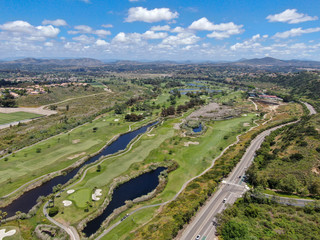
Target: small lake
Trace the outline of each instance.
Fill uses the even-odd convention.
[[[83,233],[88,237],[95,233],[100,227],[104,220],[116,209],[124,205],[126,200],[132,200],[136,198],[147,194],[152,191],[158,186],[159,182],[159,177],[160,173],[166,169],[165,167],[160,167],[155,170],[143,174],[129,181],[124,183],[114,190],[112,197],[112,199],[109,204],[106,208],[101,215],[92,220],[88,222],[86,226],[83,230]]]
[[[15,200],[9,205],[3,208],[0,208],[0,210],[7,213],[7,217],[14,216],[17,211],[20,211],[24,213],[28,213],[37,202],[37,199],[41,196],[46,196],[52,193],[52,188],[57,185],[66,183],[75,176],[80,169],[84,166],[97,161],[100,157],[110,155],[122,150],[126,149],[129,143],[139,135],[146,132],[148,128],[154,125],[159,122],[154,122],[140,128],[131,132],[126,133],[122,135],[109,145],[104,148],[100,153],[90,158],[85,162],[83,164],[67,173],[68,174],[58,176],[48,181],[40,186],[33,189],[25,193]]]
[[[193,127],[193,132],[197,133],[202,131],[202,125],[200,122],[200,125],[198,127],[194,128]]]

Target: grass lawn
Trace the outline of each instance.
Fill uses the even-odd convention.
[[[120,156],[110,158],[100,164],[101,166],[101,172],[97,172],[95,167],[89,170],[84,180],[71,188],[80,191],[89,188],[91,192],[94,187],[102,189],[101,201],[95,202],[91,201],[91,195],[83,194],[83,196],[74,198],[75,205],[68,207],[63,207],[62,202],[65,198],[69,198],[65,192],[61,196],[61,197],[57,203],[60,208],[64,209],[64,215],[58,214],[57,218],[63,217],[63,219],[69,222],[74,223],[84,218],[84,216],[90,214],[99,206],[109,190],[109,185],[116,176],[124,175],[131,165],[143,161],[153,149],[157,149],[165,139],[172,137],[174,133],[174,130],[171,125],[178,120],[176,119],[172,119],[152,130],[151,134],[144,134],[140,140],[134,144],[134,147],[127,153]],[[93,204],[93,207],[89,213],[84,212],[83,209],[76,208],[84,202],[85,203],[90,200]]]
[[[31,119],[43,116],[39,114],[30,113],[26,112],[16,112],[14,113],[0,113],[0,125],[9,123],[14,122],[15,122],[27,119]]]
[[[115,116],[110,113],[109,115],[82,126],[69,133],[58,135],[52,138],[21,150],[9,156],[9,157],[0,159],[1,164],[0,175],[0,185],[2,186],[0,190],[0,196],[4,195],[9,193],[23,184],[44,174],[62,169],[70,165],[81,158],[87,156],[96,152],[100,149],[115,135],[128,131],[128,126],[133,123],[124,122],[121,116]],[[136,128],[151,120],[147,119],[135,124],[133,128]],[[120,119],[117,123],[113,120]],[[97,128],[96,132],[93,131],[93,128]]]
[[[125,233],[129,233],[133,229],[140,227],[143,224],[148,221],[154,216],[156,211],[159,207],[154,207],[150,208],[144,209],[134,214],[134,216],[130,216],[124,220],[121,224],[112,230],[112,231],[102,238],[104,240],[117,240],[128,239],[122,234]],[[125,214],[126,213],[122,213],[117,220],[117,221],[121,219]]]
[[[68,200],[70,200],[74,202],[77,206],[77,207],[84,208],[86,207],[86,202],[91,198],[92,190],[93,189],[83,188],[85,189],[81,189],[75,192],[70,195],[69,194]]]

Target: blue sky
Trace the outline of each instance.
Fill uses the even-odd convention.
[[[270,0],[266,1],[254,0],[157,0],[13,0],[0,0],[0,59],[28,57],[55,58],[65,58],[90,57],[100,59],[157,60],[210,60],[214,61],[271,56],[282,59],[305,59],[320,60],[320,0]]]

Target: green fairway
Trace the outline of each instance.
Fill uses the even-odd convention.
[[[126,122],[118,118],[122,116],[115,116],[112,114],[109,115],[75,129],[70,133],[66,133],[55,136],[47,140],[26,148],[5,158],[0,159],[2,168],[0,170],[0,184],[2,187],[0,190],[0,196],[4,195],[9,193],[23,184],[31,180],[50,172],[56,171],[67,167],[79,159],[94,153],[100,149],[115,135],[128,131],[128,128],[131,123]],[[136,128],[144,124],[148,121],[148,119],[133,125]],[[114,119],[119,119],[116,123]],[[96,128],[96,132],[92,130]]]
[[[172,199],[186,181],[199,174],[207,168],[209,167],[213,159],[220,154],[221,150],[236,140],[236,136],[248,129],[252,126],[252,119],[256,116],[253,114],[247,114],[249,115],[224,121],[206,122],[208,128],[206,133],[200,136],[194,138],[186,137],[181,138],[176,136],[164,142],[147,157],[146,163],[151,162],[160,161],[165,158],[169,158],[167,150],[172,149],[170,158],[172,158],[179,163],[179,168],[169,174],[169,180],[163,192],[162,192],[155,198],[140,205],[149,205],[166,201]],[[124,239],[130,235],[130,232],[138,227],[129,221],[124,221],[120,226],[114,229],[102,239],[111,239],[116,236],[120,239]],[[145,219],[146,215],[150,218],[155,213],[148,209],[144,209],[132,216],[135,220]],[[188,141],[199,142],[198,146],[192,144],[187,147],[183,144]],[[249,126],[244,127],[244,123],[249,123]]]
[[[39,117],[43,116],[42,115],[33,113],[23,112],[16,112],[14,113],[0,113],[0,125],[5,124],[6,124],[23,120],[27,119],[31,119]]]

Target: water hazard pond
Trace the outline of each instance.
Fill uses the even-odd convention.
[[[143,174],[121,185],[117,188],[114,191],[111,202],[109,204],[102,214],[94,219],[88,222],[86,227],[83,229],[83,233],[88,237],[95,233],[100,227],[103,221],[116,209],[124,205],[126,200],[132,200],[136,198],[147,194],[152,191],[158,186],[159,182],[159,174],[167,168],[160,167],[155,170]]]
[[[146,132],[148,128],[156,124],[158,122],[154,122],[140,128],[131,132],[126,133],[122,135],[109,145],[104,148],[100,153],[92,157],[78,167],[74,169],[67,174],[58,176],[50,180],[38,187],[26,192],[7,206],[3,208],[0,208],[0,210],[7,213],[7,217],[14,216],[17,211],[27,213],[32,207],[36,205],[37,199],[41,196],[46,196],[52,193],[52,188],[59,184],[64,184],[74,177],[81,168],[86,165],[97,161],[101,156],[105,156],[116,153],[119,151],[126,149],[126,148],[131,141],[139,135]]]

